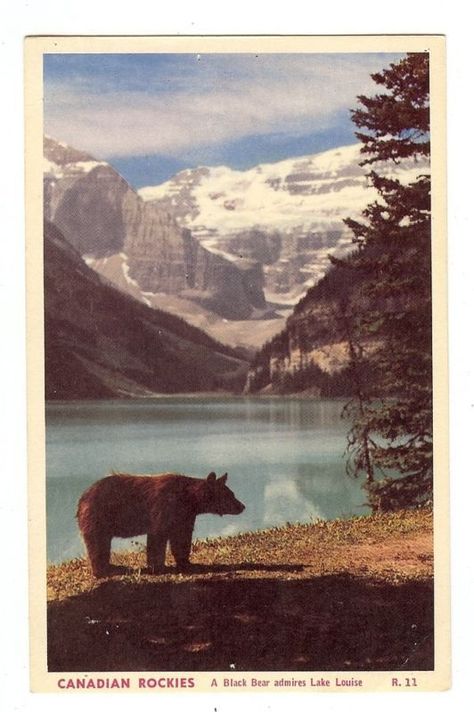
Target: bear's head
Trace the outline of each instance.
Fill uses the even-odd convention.
[[[204,482],[203,512],[222,515],[227,514],[237,515],[243,512],[245,507],[235,496],[233,492],[225,485],[228,477],[227,473],[218,478],[214,472],[211,472]]]

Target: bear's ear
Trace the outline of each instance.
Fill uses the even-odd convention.
[[[225,473],[218,479],[219,483],[224,484],[226,483],[228,475],[228,473]]]
[[[214,472],[210,472],[207,478],[207,482],[211,483],[215,483],[216,481],[216,473]]]

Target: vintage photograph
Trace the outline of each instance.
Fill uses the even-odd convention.
[[[442,38],[153,38],[30,38],[27,42],[27,129],[29,212],[30,483],[32,619],[32,664],[38,690],[263,689],[269,690],[440,689],[449,686],[449,603],[447,599],[448,482],[447,455],[443,97],[444,46]]]

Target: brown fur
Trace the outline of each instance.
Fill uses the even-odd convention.
[[[230,514],[240,514],[245,508],[226,485],[227,473],[219,478],[212,471],[206,479],[202,479],[176,474],[144,475],[113,474],[96,482],[84,492],[79,501],[77,513],[78,523],[86,545],[93,572],[96,577],[106,576],[110,571],[110,550],[112,537],[129,537],[147,534],[147,564],[153,571],[164,567],[166,547],[168,540],[178,569],[182,570],[188,566],[192,535],[196,516],[201,513]]]

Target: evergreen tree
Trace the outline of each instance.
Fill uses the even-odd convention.
[[[368,177],[380,197],[364,211],[362,220],[347,219],[346,224],[351,228],[356,249],[347,259],[333,260],[339,270],[352,270],[363,278],[345,306],[345,318],[355,395],[345,408],[345,414],[353,421],[349,437],[349,471],[356,476],[365,473],[369,502],[374,510],[384,510],[416,505],[432,501],[432,379],[430,177],[421,173],[414,182],[404,185],[397,179],[378,174],[377,166],[429,157],[429,58],[427,53],[413,53],[372,78],[387,91],[372,97],[358,96],[361,107],[352,112],[352,118],[359,130],[355,133],[362,143],[362,164],[373,167]]]

